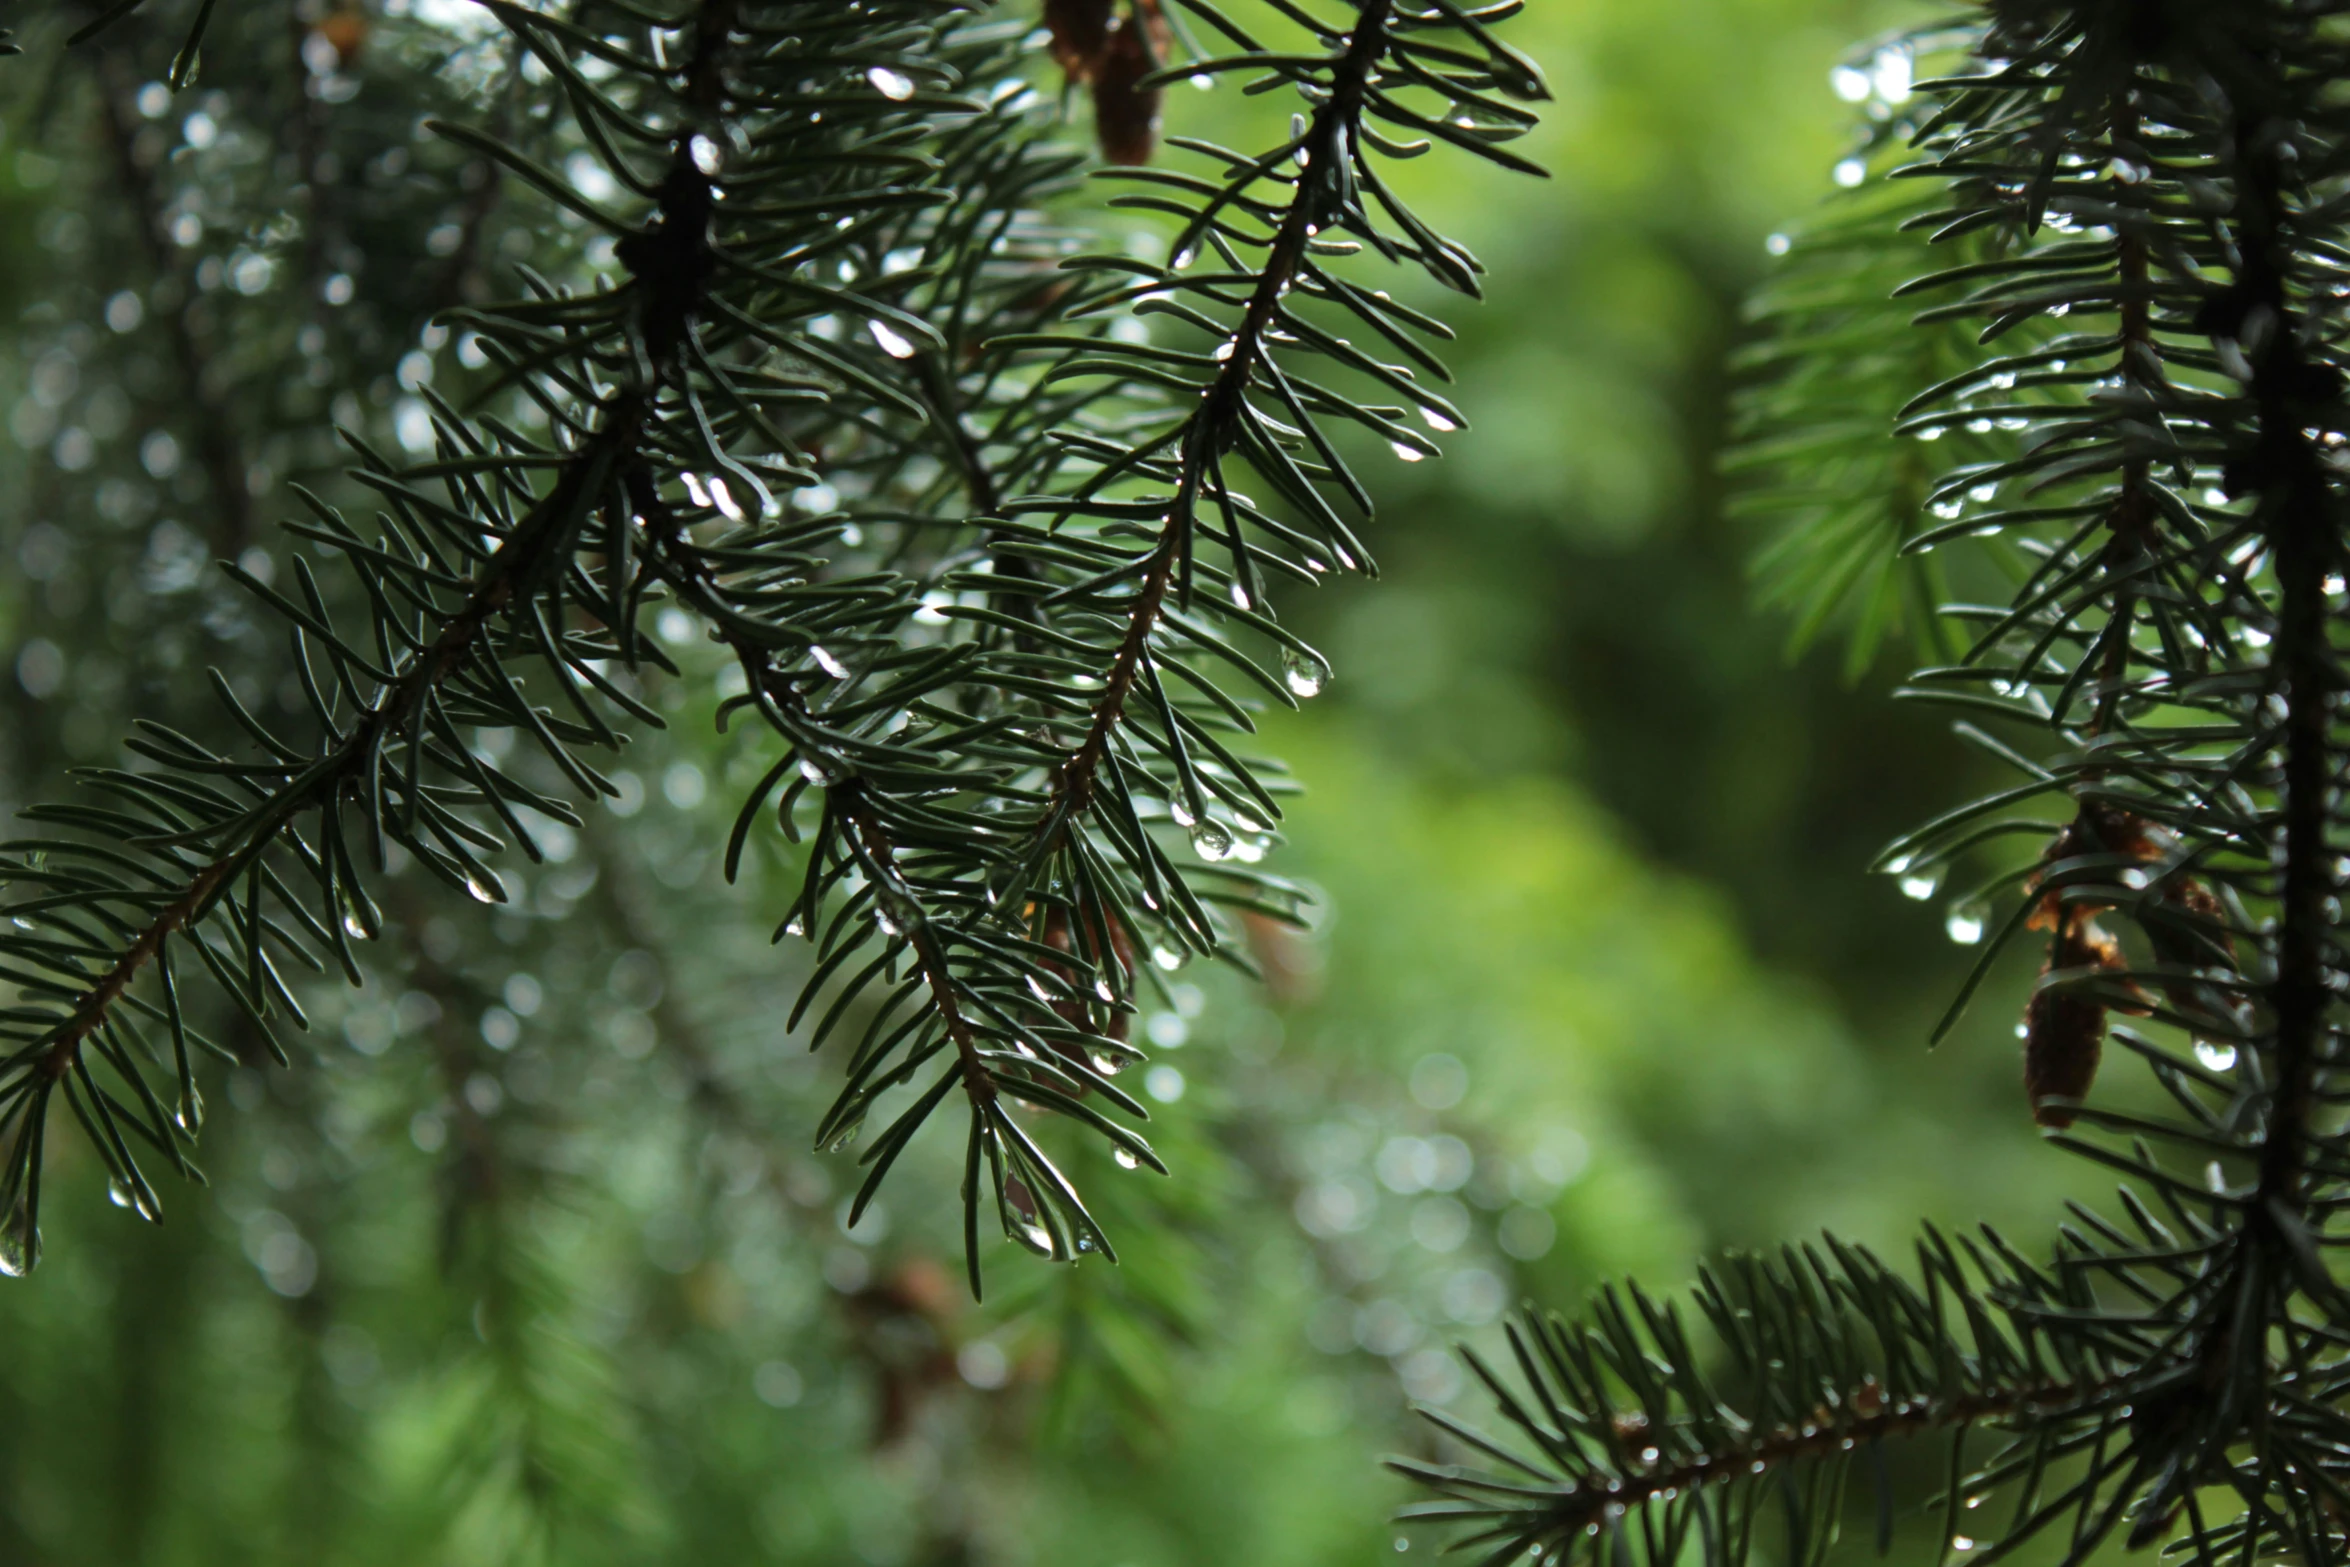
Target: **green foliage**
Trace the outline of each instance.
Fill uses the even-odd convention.
[[[288,970],[313,1028],[281,1031],[282,1070],[208,983],[185,999],[240,1062],[199,1059],[210,1192],[173,1197],[162,1228],[126,1222],[84,1137],[50,1138],[42,1272],[2,1293],[0,1556],[13,1561],[270,1562],[750,1561],[1355,1562],[1392,1546],[1374,1455],[1418,1448],[1400,1390],[1466,1407],[1446,1341],[1528,1292],[1563,1299],[1618,1268],[1670,1280],[1703,1245],[1775,1234],[1823,1209],[1873,1240],[1963,1170],[1967,1211],[2022,1207],[2010,1106],[1972,1062],[1944,1057],[1931,1081],[1854,1044],[1826,1001],[1757,968],[1748,941],[1808,939],[1845,899],[1774,919],[1708,888],[1733,862],[1705,856],[1696,882],[1659,872],[1582,789],[1670,815],[1673,796],[1619,788],[1652,769],[1687,779],[1709,831],[1759,819],[1739,725],[1700,720],[1607,737],[1581,673],[1621,666],[1598,647],[1554,668],[1548,648],[1635,604],[1656,658],[1768,721],[1777,773],[1813,724],[1884,725],[1821,681],[1801,714],[1702,524],[1716,330],[1831,145],[1823,67],[1850,27],[1809,0],[1633,6],[1610,0],[1511,21],[1574,108],[1513,146],[1574,177],[1543,186],[1460,157],[1405,159],[1387,177],[1439,229],[1476,238],[1492,303],[1456,317],[1462,462],[1359,462],[1380,504],[1381,582],[1275,594],[1284,622],[1333,654],[1334,684],[1266,740],[1313,788],[1277,864],[1327,892],[1277,997],[1195,963],[1140,1000],[1132,1034],[1156,1059],[1122,1074],[1177,1182],[1121,1170],[1098,1140],[1054,1144],[1122,1263],[992,1268],[985,1311],[951,1301],[960,1139],[918,1139],[877,1207],[844,1232],[854,1157],[809,1152],[847,1058],[783,1027],[809,944],[767,945],[803,865],[776,833],[754,832],[731,892],[716,869],[740,801],[777,758],[771,730],[712,722],[731,658],[670,604],[647,607],[677,676],[641,687],[668,725],[589,761],[617,787],[575,830],[518,809],[547,858],[496,860],[507,903],[454,898],[419,865],[369,877],[388,939],[352,946],[366,983]],[[421,379],[462,404],[487,370],[431,314],[507,291],[517,261],[576,284],[602,254],[593,235],[418,118],[486,124],[568,176],[578,146],[515,112],[541,94],[488,14],[440,4],[217,7],[195,84],[163,89],[195,7],[157,0],[94,49],[41,25],[0,145],[0,279],[20,327],[0,353],[15,391],[1,452],[7,806],[53,796],[68,765],[116,765],[129,716],[167,712],[216,748],[245,743],[208,691],[217,665],[253,714],[307,733],[280,626],[209,561],[307,552],[332,597],[340,568],[280,528],[296,481],[355,519],[373,516],[333,425],[390,454],[431,429]],[[1290,102],[1172,85],[1168,130],[1251,148],[1286,141]],[[1850,850],[1750,825],[1741,841],[1784,896],[1846,872]],[[1872,986],[1903,993],[1941,951],[1856,901]],[[1050,209],[1086,245],[1134,252],[1150,213],[1108,213],[1080,186]],[[467,738],[550,796],[576,797],[507,730]],[[1450,315],[1439,285],[1365,270],[1409,306]],[[1580,732],[1577,779],[1514,775]],[[1435,1110],[1410,1089],[1446,1083],[1445,1054],[1466,1070],[1461,1101]],[[1903,804],[1875,784],[1850,833]],[[1878,1181],[1873,1142],[1900,1152],[1903,1181]],[[1857,782],[1825,751],[1806,776]]]
[[[1871,1465],[1883,1549],[1895,1504],[1878,1444],[1895,1435],[1947,1436],[1941,1536],[1980,1564],[2053,1534],[2068,1565],[2117,1536],[2194,1559],[2341,1558],[2341,1293],[2326,1255],[2345,1171],[2337,1025],[2343,577],[2340,170],[2345,19],[2333,5],[2160,9],[2022,3],[1988,5],[1916,120],[1914,176],[1935,192],[1901,227],[1928,228],[1959,253],[1898,293],[1927,299],[1921,329],[1977,328],[1972,363],[1911,390],[1897,433],[2008,432],[1933,480],[1922,500],[1950,517],[1902,540],[1915,553],[1984,535],[1968,579],[2007,580],[2009,603],[1949,606],[1964,655],[1916,676],[1906,695],[1964,712],[1959,734],[2013,770],[2014,784],[1943,815],[1889,848],[1881,867],[1930,889],[1957,875],[1952,931],[1984,948],[1940,1035],[2024,930],[2047,931],[2046,963],[2022,1010],[2026,1099],[2053,1143],[2131,1176],[2121,1224],[2079,1206],[2044,1264],[1992,1236],[1961,1253],[1930,1231],[1914,1282],[1838,1244],[1727,1268],[1698,1292],[1718,1347],[1692,1340],[1675,1310],[1612,1294],[1576,1323],[1529,1323],[1492,1390],[1531,1453],[1449,1426],[1479,1460],[1465,1469],[1411,1465],[1489,1556],[1747,1560],[1762,1513],[1784,1509],[1788,1559],[1815,1560],[1834,1537],[1838,1489],[1855,1457]],[[1841,591],[1857,518],[1825,506],[1803,526],[1822,597]],[[2108,1034],[2151,1071],[2154,1107],[2090,1098]],[[2001,1498],[2013,1504],[1997,1530],[1966,1515]],[[1989,1458],[1967,1454],[1976,1425],[1999,1433]],[[1817,482],[1849,482],[1831,447]]]
[[[845,1085],[817,1140],[843,1147],[898,1087],[851,1217],[950,1096],[966,1103],[965,1253],[979,1289],[981,1214],[1047,1257],[1112,1250],[1104,1230],[1018,1106],[1097,1132],[1127,1165],[1160,1161],[1130,1122],[1148,1113],[1110,1078],[1136,1056],[1123,1023],[1164,965],[1230,947],[1236,914],[1296,919],[1298,891],[1252,868],[1280,815],[1278,770],[1232,749],[1256,705],[1318,690],[1325,665],[1272,617],[1264,581],[1370,568],[1344,507],[1367,517],[1371,499],[1326,426],[1351,422],[1415,460],[1462,416],[1433,390],[1442,325],[1333,269],[1363,247],[1474,293],[1476,264],[1397,201],[1373,157],[1415,157],[1439,140],[1510,168],[1540,77],[1487,29],[1504,15],[1373,1],[1283,53],[1205,5],[1198,18],[1237,52],[1188,62],[1192,76],[1264,71],[1308,105],[1284,143],[1256,157],[1197,142],[1210,175],[1148,171],[1124,204],[1179,220],[1170,263],[1078,256],[1042,211],[1078,167],[1017,81],[981,98],[963,86],[1016,68],[1019,30],[926,2],[864,9],[710,2],[670,16],[611,6],[562,15],[491,3],[514,48],[493,118],[436,122],[441,138],[497,169],[573,242],[519,272],[522,296],[442,311],[481,370],[460,401],[426,388],[408,461],[349,436],[374,520],[304,489],[289,577],[227,567],[283,632],[305,712],[273,724],[212,672],[234,740],[211,743],[153,715],[130,744],[142,765],[94,772],[79,798],[29,810],[46,834],[11,845],[9,1054],[0,1083],[0,1244],[11,1272],[37,1261],[43,1139],[61,1097],[138,1213],[161,1213],[136,1145],[192,1174],[198,1055],[237,1053],[190,1018],[185,992],[207,973],[274,1052],[273,1015],[306,1026],[288,964],[363,976],[351,946],[386,925],[370,880],[412,860],[456,892],[502,903],[496,854],[544,855],[531,823],[581,826],[569,799],[621,793],[589,756],[658,717],[647,684],[678,671],[649,625],[680,608],[727,652],[717,719],[756,718],[777,749],[743,802],[725,858],[732,876],[770,808],[805,869],[783,932],[809,936],[818,959],[791,1020],[856,1039]],[[1390,365],[1340,336],[1348,319],[1409,362]],[[480,754],[476,730],[525,738],[515,762]],[[1152,317],[1197,335],[1183,348],[1149,343]],[[117,7],[69,41],[102,48]],[[193,71],[193,34],[168,75]],[[1185,831],[1200,863],[1170,857]]]

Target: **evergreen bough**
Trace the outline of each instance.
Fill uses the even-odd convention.
[[[216,670],[219,723],[161,711],[139,720],[130,765],[92,770],[0,861],[0,1042],[0,1269],[23,1274],[39,1259],[42,1149],[62,1101],[133,1212],[157,1219],[156,1166],[195,1175],[198,1055],[235,1052],[198,1022],[190,991],[216,985],[259,1040],[304,1021],[297,968],[361,975],[353,946],[385,928],[375,880],[412,861],[460,896],[500,902],[499,855],[539,856],[530,821],[580,825],[574,801],[619,792],[597,763],[658,714],[649,692],[679,672],[649,624],[679,610],[727,655],[718,720],[764,725],[773,761],[742,804],[725,857],[730,876],[758,834],[799,842],[806,878],[775,933],[814,941],[817,961],[789,1021],[847,1045],[846,1082],[817,1140],[845,1148],[889,1089],[918,1091],[865,1141],[854,1223],[913,1136],[949,1101],[965,1111],[964,1238],[974,1292],[988,1226],[1052,1259],[1113,1247],[1049,1149],[1042,1113],[1107,1140],[1122,1164],[1160,1166],[1116,1075],[1139,1055],[1124,1021],[1164,968],[1230,950],[1238,915],[1296,920],[1301,890],[1255,867],[1282,816],[1279,764],[1246,753],[1254,712],[1318,690],[1327,666],[1275,618],[1270,584],[1373,569],[1359,530],[1371,510],[1342,426],[1416,460],[1462,417],[1440,393],[1442,324],[1355,279],[1363,250],[1473,296],[1478,265],[1398,202],[1378,163],[1446,146],[1513,167],[1540,77],[1490,30],[1516,7],[1382,0],[1239,17],[1186,0],[1182,36],[1155,0],[1048,7],[1062,63],[1091,80],[1105,149],[1126,163],[1151,153],[1162,79],[1232,77],[1300,101],[1289,136],[1256,155],[1184,139],[1185,168],[1136,170],[1118,203],[1169,219],[1169,260],[1089,253],[1063,221],[1081,168],[1046,101],[1022,82],[1032,19],[939,0],[702,0],[688,5],[482,3],[512,44],[486,118],[456,110],[429,127],[557,236],[495,282],[513,294],[441,308],[481,371],[456,397],[430,387],[429,452],[404,458],[343,430],[369,511],[300,488],[283,568],[247,549],[223,567],[277,625],[307,712],[292,723],[256,709]],[[557,795],[471,740],[484,729],[522,736],[567,787]],[[59,48],[104,52],[141,0],[90,11]],[[202,0],[168,73],[175,88],[196,78],[217,5]],[[244,475],[220,475],[241,538]]]
[[[2032,1545],[2070,1567],[2114,1541],[2200,1562],[2340,1561],[2350,1543],[2350,1307],[2331,1261],[2350,1188],[2341,1034],[2344,528],[2350,13],[2331,3],[2001,0],[1889,45],[1941,70],[1862,149],[1891,178],[1794,250],[1747,402],[1759,507],[1792,517],[1771,556],[1775,588],[1819,624],[1855,601],[1862,649],[1898,614],[1904,582],[2006,589],[2005,601],[1946,603],[1930,636],[1952,649],[1900,693],[1959,711],[1958,733],[2012,772],[2012,785],[1953,809],[1891,846],[1880,866],[1921,898],[1952,886],[1951,934],[1983,952],[1937,1035],[1992,994],[2001,953],[2043,943],[2042,971],[2018,1006],[2027,1104],[2052,1143],[2126,1175],[2115,1215],[2077,1205],[2038,1258],[1995,1235],[1923,1234],[1909,1272],[1832,1238],[1707,1269],[1690,1309],[1621,1287],[1576,1318],[1537,1317],[1512,1327],[1506,1364],[1477,1364],[1510,1429],[1499,1441],[1437,1415],[1468,1461],[1398,1463],[1441,1498],[1412,1508],[1484,1561],[1817,1561],[1830,1548],[1855,1466],[1873,1492],[1880,1550],[1897,1512],[1890,1443],[1942,1443],[1938,1556],[1979,1567]],[[2148,1069],[2160,1109],[2094,1091],[2108,1043]],[[1913,442],[1952,436],[1930,477]],[[1920,580],[1903,563],[1932,553],[1942,570]]]

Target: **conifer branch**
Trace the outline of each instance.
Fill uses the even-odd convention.
[[[1388,24],[1394,0],[1369,0],[1363,6],[1333,72],[1328,97],[1317,109],[1300,145],[1307,175],[1293,196],[1216,376],[1177,431],[1161,440],[1181,449],[1177,488],[1084,738],[1060,770],[1036,852],[1047,852],[1071,819],[1089,809],[1096,776],[1109,757],[1111,735],[1124,713],[1178,566],[1189,558],[1200,500],[1212,467],[1232,443],[1244,396],[1262,364],[1282,303],[1306,264],[1308,246],[1336,193],[1333,187],[1349,171],[1370,81],[1389,43]]]

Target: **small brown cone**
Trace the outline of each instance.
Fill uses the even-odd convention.
[[[1090,82],[1108,46],[1116,7],[1115,0],[1044,0],[1043,19],[1050,35],[1049,52],[1071,82]]]
[[[1128,166],[1147,165],[1156,149],[1163,95],[1159,88],[1138,85],[1158,66],[1140,14],[1127,17],[1113,28],[1092,79],[1097,138],[1103,158],[1109,163]]]
[[[2028,1001],[2025,1016],[2025,1088],[2035,1122],[2043,1127],[2060,1129],[2071,1125],[2077,1117],[2073,1105],[2050,1100],[2078,1101],[2087,1095],[2098,1072],[2106,1029],[2106,1007],[2101,1003],[2075,993],[2042,987]],[[2104,934],[2086,913],[2070,912],[2051,945],[2042,978],[2057,971],[2087,969],[2118,970],[2125,965],[2117,942]]]

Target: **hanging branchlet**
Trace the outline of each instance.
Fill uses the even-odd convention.
[[[1743,1563],[1767,1497],[1786,1513],[1786,1561],[1815,1561],[1833,1536],[1842,1473],[1894,1434],[1948,1441],[1941,1537],[1977,1567],[2039,1541],[2073,1567],[2113,1538],[2209,1563],[2273,1556],[2334,1563],[2350,1549],[2340,1456],[2350,1435],[2335,1398],[2350,1308],[2324,1258],[2350,1194],[2340,1020],[2340,626],[2344,609],[2342,306],[2349,249],[2335,182],[2350,130],[2338,90],[2350,67],[2341,5],[2125,6],[1995,0],[1966,34],[1920,33],[1906,47],[1954,65],[1918,87],[1911,229],[1950,249],[1951,263],[1901,286],[1927,332],[1973,329],[1974,359],[1919,390],[1896,416],[1896,440],[1970,437],[1929,489],[1910,551],[1968,551],[1965,581],[2005,572],[2010,602],[1948,606],[1964,654],[1916,675],[1904,695],[1960,711],[1960,737],[2014,772],[2015,782],[1904,837],[1880,863],[1922,896],[1950,886],[1952,935],[1984,950],[1935,1035],[1946,1034],[2027,930],[2048,933],[2044,971],[2023,1000],[2026,1095],[2051,1143],[2124,1173],[2121,1220],[2076,1205],[2045,1265],[1988,1236],[1961,1268],[1937,1240],[1920,1253],[1919,1287],[1836,1252],[1835,1267],[1783,1266],[1723,1311],[1710,1280],[1699,1295],[1748,1387],[1721,1392],[1669,1308],[1609,1296],[1575,1326],[1523,1332],[1516,1379],[1489,1378],[1520,1447],[1462,1432],[1480,1467],[1418,1470],[1480,1546],[1560,1561],[1593,1540],[1594,1559]],[[2146,1063],[2168,1112],[2108,1104],[2097,1068],[2108,1045]],[[1899,1431],[1857,1420],[1852,1389],[1874,1385],[1903,1412]],[[1627,1455],[1598,1435],[1628,1423],[1670,1437]],[[1884,1545],[1895,1502],[1870,1458]],[[1990,1456],[1966,1451],[1971,1428],[1995,1432]]]

